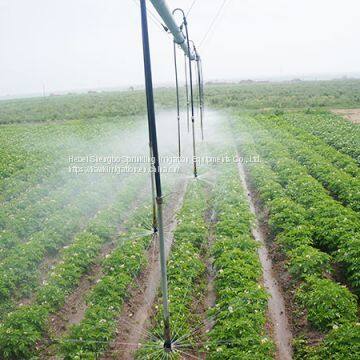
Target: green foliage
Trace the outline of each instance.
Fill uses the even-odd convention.
[[[354,175],[359,174],[358,168],[355,161],[351,162],[346,156],[343,156],[335,150],[331,151],[329,145],[316,143],[315,150],[312,145],[315,141],[311,138],[309,139],[302,134],[302,138],[298,140],[294,135],[288,132],[289,125],[282,116],[261,115],[256,118],[269,132],[279,143],[284,145],[289,152],[290,156],[306,167],[307,171],[322,184],[325,188],[329,190],[333,196],[347,206],[356,211],[360,211],[360,179],[354,177],[343,170],[337,168],[336,164],[338,164],[339,158],[344,159],[344,162],[348,167],[351,163]],[[333,160],[329,159],[329,153],[333,155]],[[319,149],[322,155],[318,153]],[[293,128],[290,129],[294,132]]]
[[[4,323],[0,324],[0,354],[3,359],[28,359],[32,357],[33,353],[36,349],[36,343],[42,336],[44,332],[44,328],[46,321],[47,314],[47,309],[41,306],[23,306],[13,313],[9,313]]]
[[[215,190],[215,201],[218,221],[216,227],[216,241],[212,248],[212,253],[215,259],[214,264],[217,271],[215,286],[217,294],[216,307],[210,312],[216,319],[215,325],[209,333],[209,340],[204,348],[208,359],[240,359],[254,356],[259,359],[269,359],[273,358],[274,344],[265,332],[267,300],[267,293],[260,284],[262,272],[258,257],[257,250],[258,245],[249,233],[252,219],[238,179],[235,166],[226,171],[218,180]]]
[[[207,239],[208,231],[205,221],[205,214],[208,206],[205,185],[196,181],[192,181],[188,186],[182,208],[177,217],[178,224],[174,233],[174,241],[168,263],[169,304],[171,316],[171,327],[175,333],[172,339],[173,342],[178,342],[178,348],[185,347],[181,339],[186,338],[186,344],[200,342],[198,334],[191,335],[194,329],[201,326],[200,318],[194,314],[194,310],[193,303],[201,300],[203,296],[203,291],[201,281],[206,269],[201,257],[202,249]],[[139,359],[152,358],[163,354],[163,343],[159,343],[158,349],[153,342],[146,344],[137,352],[136,357]],[[163,332],[163,317],[162,306],[159,299],[156,309],[154,320],[155,325],[152,331],[156,339]],[[181,357],[175,352],[171,354],[173,358]]]
[[[37,345],[46,331],[46,321],[50,313],[59,309],[63,304],[66,298],[78,283],[81,276],[85,274],[93,263],[98,255],[101,246],[107,241],[109,241],[109,237],[100,237],[89,232],[80,232],[74,240],[72,244],[63,248],[59,255],[61,259],[49,275],[48,279],[44,282],[39,290],[34,292],[35,298],[34,303],[29,306],[20,307],[6,317],[0,328],[0,335],[3,347],[0,346],[0,352],[1,358],[8,359],[16,358],[17,354],[21,353],[21,359],[28,359],[32,357],[37,350]],[[120,192],[113,206],[98,215],[91,223],[96,228],[102,228],[107,222],[112,220],[118,224],[125,215],[131,200],[136,194],[139,186],[138,181],[142,184],[142,179],[138,177],[138,180],[127,186]],[[14,321],[32,335],[24,338],[17,346],[12,337],[6,334],[13,332]],[[19,272],[24,269],[24,266],[30,266],[26,263],[23,265],[19,262],[18,269],[14,268],[14,274],[23,275]],[[38,321],[34,322],[32,314],[35,313],[39,314]],[[36,247],[31,247],[30,252],[35,256]],[[116,235],[116,228],[114,228],[111,238]],[[4,293],[8,289],[4,287],[3,289]],[[40,251],[41,247],[37,250]]]
[[[263,83],[257,83],[253,82],[233,84],[207,84],[206,89],[206,100],[208,104],[214,107],[225,108],[233,107],[245,109],[255,109],[274,108],[279,110],[283,108],[309,108],[310,112],[313,108],[326,107],[351,107],[355,108],[360,107],[360,99],[358,95],[360,90],[360,81],[356,79],[352,80],[316,81],[293,82]]]
[[[346,154],[353,158],[358,163],[360,163],[360,130],[359,126],[348,121],[339,116],[325,112],[316,112],[318,113],[306,114],[292,117],[288,115],[287,120],[294,125],[303,129],[321,139],[341,152],[341,153]]]
[[[287,230],[306,223],[310,225],[313,229],[312,237],[314,245],[329,252],[338,251],[334,254],[344,267],[347,280],[357,293],[359,289],[359,277],[360,271],[358,238],[359,240],[360,223],[358,215],[355,211],[345,207],[335,199],[330,196],[321,183],[309,174],[304,166],[292,158],[291,152],[288,148],[292,146],[288,141],[286,145],[278,142],[262,123],[273,120],[272,114],[268,120],[266,115],[255,118],[248,116],[243,118],[243,122],[238,125],[250,132],[256,131],[256,142],[252,145],[252,149],[258,152],[276,174],[278,181],[283,187],[287,199],[276,197],[280,192],[275,192],[273,204],[268,203],[269,206],[274,208],[275,215],[271,216],[269,221],[275,232]],[[264,168],[264,164],[252,164],[250,169],[253,174],[252,167]],[[358,193],[358,189],[352,185],[354,193]],[[304,209],[299,214],[299,206]],[[286,218],[290,219],[289,225],[287,222]],[[292,202],[289,206],[289,197]],[[261,172],[254,175],[260,176]],[[286,234],[286,240],[290,240]],[[351,176],[346,174],[347,179]]]
[[[333,328],[317,346],[312,345],[308,345],[306,339],[298,338],[294,340],[294,360],[321,360],[326,359],[341,360],[345,359],[356,360],[360,358],[360,323],[345,322],[345,324],[335,325]]]
[[[128,231],[121,235],[120,242],[117,249],[104,259],[102,265],[104,275],[95,286],[92,290],[87,299],[87,308],[84,317],[80,323],[71,327],[68,333],[65,335],[60,344],[59,354],[66,359],[80,359],[84,356],[88,356],[95,359],[106,349],[110,340],[114,337],[117,323],[116,322],[117,315],[128,293],[128,289],[132,282],[133,278],[137,276],[146,263],[146,251],[152,239],[152,234],[139,236],[139,232],[142,231],[142,223],[139,224],[138,218],[144,219],[145,224],[150,218],[149,208],[143,205],[136,213],[128,224]],[[81,339],[88,339],[83,343]],[[73,339],[80,340],[74,342]]]
[[[296,294],[296,298],[299,303],[306,312],[308,321],[316,328],[324,331],[336,325],[349,321],[356,321],[357,317],[357,303],[356,296],[352,294],[347,288],[336,283],[328,279],[322,279],[314,277],[309,277],[303,285],[298,290]]]
[[[276,242],[283,248],[285,252],[295,249],[301,246],[313,246],[313,238],[312,240],[314,230],[312,226],[307,223],[306,219],[303,219],[303,223],[293,228],[287,228],[287,230],[283,232],[278,234],[276,238]]]
[[[296,284],[304,280],[297,293],[298,307],[306,315],[310,324],[325,333],[333,328],[320,347],[308,346],[306,339],[297,338],[294,344],[295,359],[321,360],[325,358],[346,359],[348,350],[358,355],[359,351],[356,342],[358,335],[351,334],[347,343],[345,334],[357,318],[356,297],[347,289],[329,279],[329,275],[331,256],[313,247],[320,245],[325,248],[338,250],[333,254],[336,260],[346,265],[347,279],[359,289],[359,244],[357,234],[359,230],[358,216],[329,197],[327,192],[309,176],[299,164],[289,158],[289,153],[271,138],[255,120],[245,115],[241,115],[241,121],[236,122],[236,129],[247,133],[247,141],[240,144],[242,153],[255,155],[260,154],[266,162],[251,164],[245,164],[250,178],[268,215],[275,241],[286,254],[286,265]],[[344,337],[334,338],[333,334],[337,327],[344,329]],[[255,143],[248,133],[254,133]],[[353,164],[347,157],[346,164]],[[343,157],[338,155],[336,162]],[[353,166],[351,172],[355,173]]]
[[[356,360],[360,358],[360,323],[353,323],[349,322],[339,326],[334,326],[333,330],[326,336],[323,342],[317,351],[316,358],[313,360],[323,359],[344,360],[342,359]]]
[[[288,252],[289,261],[286,265],[290,274],[297,280],[303,279],[310,275],[314,275],[320,277],[331,272],[330,259],[332,258],[328,255],[311,246],[307,245],[301,245]]]
[[[59,96],[52,96],[44,98],[14,99],[14,100],[0,101],[0,123],[9,124],[28,122],[49,122],[84,119],[91,121],[97,120],[106,117],[125,116],[141,114],[146,112],[145,92],[141,91],[123,91],[121,92],[102,92],[91,94],[71,94]],[[175,99],[174,92],[167,89],[157,89],[155,96],[157,103],[161,106],[169,106]]]

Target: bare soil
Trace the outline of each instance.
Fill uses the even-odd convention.
[[[345,118],[345,119],[350,121],[355,124],[360,124],[360,109],[332,109],[332,112]]]
[[[115,247],[115,243],[113,242],[104,246],[100,254],[89,272],[81,278],[79,285],[76,289],[67,299],[65,304],[60,311],[53,315],[50,320],[51,322],[51,328],[55,337],[56,338],[60,338],[62,334],[68,330],[71,325],[80,323],[84,316],[87,306],[85,299],[86,296],[99,279],[103,276],[100,260],[113,251]]]
[[[266,289],[270,296],[268,304],[268,315],[271,322],[270,327],[277,350],[276,358],[280,360],[292,360],[292,348],[291,344],[292,340],[292,333],[285,303],[277,273],[275,273],[272,260],[266,242],[267,237],[268,237],[266,228],[260,225],[259,219],[260,213],[256,206],[255,194],[249,190],[245,170],[243,164],[239,162],[238,165],[239,175],[244,189],[247,195],[247,198],[251,212],[255,215],[255,222],[252,231],[253,236],[261,245],[258,251],[259,257],[263,270],[263,282]]]

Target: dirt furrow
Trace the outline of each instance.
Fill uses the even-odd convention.
[[[284,298],[282,294],[280,285],[273,270],[272,262],[266,244],[266,233],[262,228],[258,220],[259,215],[255,205],[255,198],[248,186],[247,179],[244,167],[242,163],[238,161],[238,170],[241,181],[247,195],[247,198],[251,212],[255,215],[255,221],[252,230],[253,237],[261,244],[258,252],[263,271],[263,281],[266,289],[270,296],[268,304],[268,309],[269,317],[272,323],[273,336],[277,349],[277,359],[282,360],[292,360],[292,349],[291,345],[292,337],[291,329],[286,311]]]
[[[110,350],[103,356],[102,360],[110,360],[119,359],[126,360],[133,359],[134,353],[139,346],[138,345],[145,338],[150,325],[150,321],[152,309],[158,290],[160,282],[160,268],[158,247],[155,241],[148,251],[148,265],[146,268],[135,281],[135,284],[129,293],[128,300],[124,305],[118,320],[117,338],[110,344]],[[164,210],[164,218],[166,242],[165,247],[167,258],[169,254],[173,240],[173,233],[177,225],[176,214],[181,207],[185,193],[187,183],[184,179],[177,187],[177,192],[172,195],[166,202]]]
[[[80,323],[83,318],[87,308],[86,299],[87,295],[96,284],[103,276],[101,261],[103,259],[115,249],[117,245],[115,239],[104,244],[98,256],[89,271],[81,278],[79,283],[75,290],[68,296],[65,303],[61,309],[51,316],[49,323],[49,335],[51,335],[51,339],[46,339],[52,345],[52,339],[60,339],[72,325]],[[128,218],[131,214],[131,210],[129,210],[126,217],[124,219],[118,226],[116,232],[117,235],[126,230],[126,225]],[[55,359],[51,346],[44,349],[43,358],[50,359]],[[140,197],[132,204],[132,209],[134,209],[140,205],[144,198]]]

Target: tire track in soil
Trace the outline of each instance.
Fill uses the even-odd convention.
[[[109,349],[101,359],[104,360],[112,360],[116,359],[129,360],[134,358],[134,352],[137,350],[147,331],[151,325],[150,321],[153,305],[157,295],[161,277],[159,257],[159,250],[156,241],[153,242],[147,253],[148,265],[141,273],[136,280],[136,285],[131,288],[128,297],[132,301],[126,301],[117,322],[118,322],[117,335],[115,339],[110,345]],[[180,184],[176,187],[177,191],[169,201],[169,205],[164,207],[164,220],[166,241],[165,245],[166,257],[169,255],[173,239],[173,233],[177,224],[176,213],[180,210],[186,190],[187,184],[187,180],[182,180]]]
[[[263,271],[263,283],[270,297],[268,303],[268,315],[271,321],[273,337],[276,345],[276,359],[281,360],[292,360],[292,346],[291,348],[292,336],[291,329],[288,317],[287,317],[284,298],[282,294],[280,285],[273,270],[272,262],[266,244],[266,233],[262,228],[258,220],[259,214],[255,206],[255,198],[253,193],[249,190],[248,181],[244,167],[241,162],[237,162],[239,176],[247,198],[251,213],[255,216],[255,221],[252,227],[252,234],[255,240],[261,244],[258,252]],[[237,152],[238,158],[240,158],[239,153]]]

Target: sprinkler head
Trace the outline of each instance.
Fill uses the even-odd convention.
[[[170,352],[172,351],[171,341],[165,341],[164,344],[164,348],[165,352],[169,353]]]

